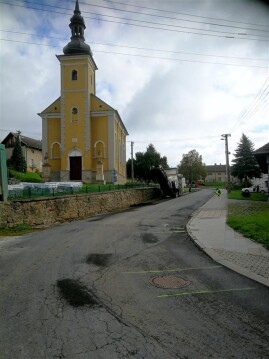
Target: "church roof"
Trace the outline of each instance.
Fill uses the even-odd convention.
[[[71,41],[63,48],[63,52],[65,55],[69,55],[82,54],[92,55],[92,53],[89,45],[85,43],[84,32],[86,28],[84,20],[85,19],[81,16],[81,12],[80,12],[78,0],[76,0],[75,10],[74,11],[74,15],[70,18],[70,22],[69,26],[71,30]]]
[[[60,111],[60,107],[61,103],[60,101],[61,97],[59,97],[54,101],[45,109],[40,113],[37,114],[40,116],[43,114],[52,113],[59,113]]]

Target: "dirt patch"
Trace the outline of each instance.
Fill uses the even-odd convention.
[[[95,294],[93,293],[84,285],[78,280],[70,279],[63,279],[57,281],[57,286],[59,290],[61,298],[65,299],[70,306],[77,307],[86,306],[93,307],[100,306],[100,303],[97,298]]]
[[[157,203],[155,202],[145,202],[141,203],[135,204],[130,205],[130,208],[140,207],[154,205]]]
[[[86,262],[89,264],[93,264],[100,267],[106,267],[111,261],[112,254],[108,253],[109,254],[99,254],[95,253],[93,254],[89,254],[86,258]]]
[[[144,243],[154,243],[158,242],[158,238],[154,235],[151,233],[145,233],[141,235],[141,237]]]

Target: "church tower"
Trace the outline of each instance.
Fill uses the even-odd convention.
[[[48,160],[51,167],[51,180],[67,181],[72,180],[82,180],[89,183],[96,182],[97,165],[102,163],[104,181],[124,183],[126,179],[126,139],[127,131],[117,111],[96,96],[95,73],[97,69],[90,46],[85,42],[84,33],[86,26],[80,11],[78,0],[76,1],[74,13],[70,20],[71,37],[69,42],[63,49],[63,55],[56,55],[60,63],[61,77],[61,97],[40,114],[42,121],[43,155],[47,154]]]

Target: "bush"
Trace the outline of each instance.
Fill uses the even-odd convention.
[[[39,173],[26,172],[26,173],[19,172],[12,169],[9,169],[8,172],[9,172],[9,176],[23,182],[28,182],[39,183],[43,180],[42,179]]]
[[[240,194],[244,197],[250,197],[250,193],[247,191],[248,192],[243,192]]]

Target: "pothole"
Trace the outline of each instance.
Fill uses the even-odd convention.
[[[185,287],[190,285],[191,283],[190,281],[186,280],[185,279],[175,275],[165,275],[161,276],[156,276],[150,279],[150,284],[151,284],[156,287],[160,288],[171,289],[176,289]]]
[[[74,307],[87,306],[85,305],[92,307],[99,306],[101,305],[96,296],[96,295],[92,292],[84,285],[78,280],[70,279],[63,279],[57,281],[57,286],[59,290],[60,294],[61,297],[66,300],[68,304]]]
[[[110,263],[112,255],[111,253],[104,254],[92,253],[94,254],[89,254],[86,258],[86,262],[89,264],[93,264],[97,266],[104,267],[105,267]]]
[[[158,238],[154,235],[151,233],[143,233],[141,236],[144,243],[154,243],[158,242]]]

